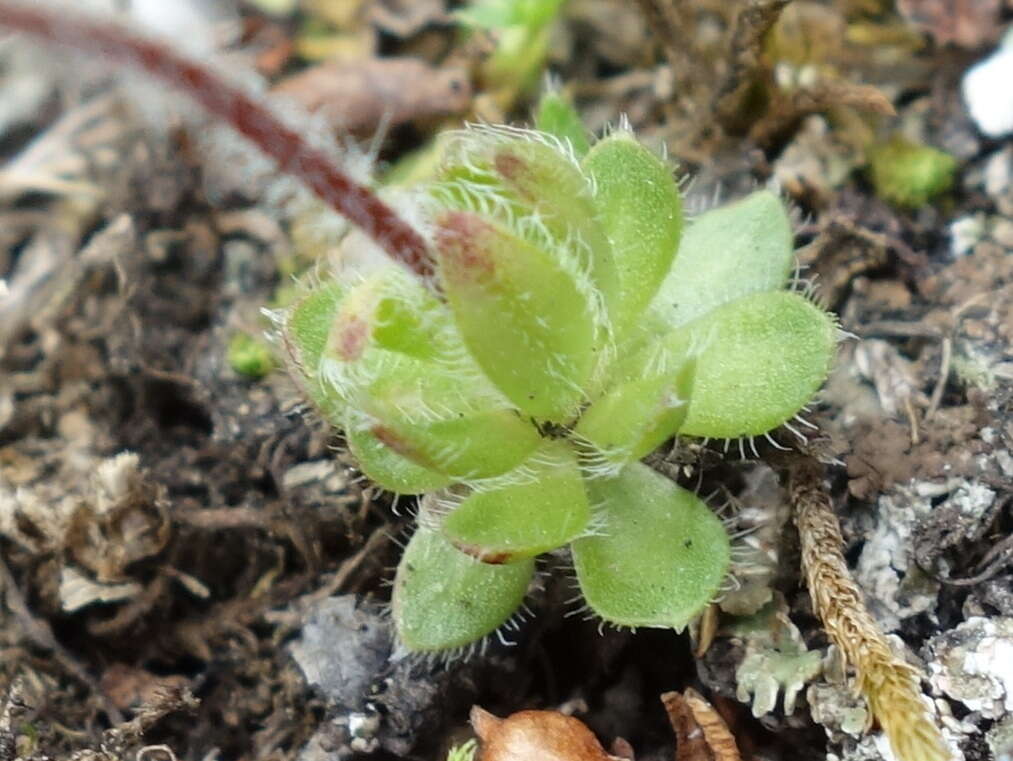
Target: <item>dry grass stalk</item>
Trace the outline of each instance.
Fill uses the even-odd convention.
[[[828,495],[822,484],[822,468],[808,457],[792,469],[790,493],[802,548],[802,565],[813,606],[831,640],[839,647],[846,659],[856,670],[856,688],[867,700],[872,714],[882,727],[896,756],[903,761],[949,761],[952,757],[939,729],[927,711],[919,687],[919,672],[893,653],[885,637],[868,611],[859,590],[848,569],[842,552],[843,538]]]

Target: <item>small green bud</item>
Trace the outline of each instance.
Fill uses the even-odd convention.
[[[884,199],[901,207],[916,208],[926,204],[952,187],[957,164],[953,156],[937,149],[910,141],[898,135],[870,150],[869,155],[871,179],[877,194]]]
[[[578,114],[571,103],[559,93],[554,91],[547,91],[541,98],[538,105],[535,118],[535,125],[538,130],[554,136],[569,143],[578,159],[587,154],[590,148],[586,130]]]
[[[230,365],[236,372],[247,377],[257,379],[264,377],[275,368],[274,353],[270,346],[264,341],[244,333],[238,333],[233,336],[228,345],[227,358]]]

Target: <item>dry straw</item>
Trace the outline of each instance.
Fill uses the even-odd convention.
[[[810,458],[792,469],[791,497],[802,548],[802,564],[814,608],[830,638],[839,648],[856,671],[856,690],[866,698],[873,716],[883,729],[897,758],[903,761],[950,761],[953,757],[927,709],[919,687],[919,671],[893,653],[884,635],[868,611],[857,586],[848,569],[842,552],[843,538],[827,492],[822,486],[822,468]]]

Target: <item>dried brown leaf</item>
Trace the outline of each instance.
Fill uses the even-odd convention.
[[[376,58],[353,62],[324,62],[279,81],[272,91],[274,95],[290,99],[308,111],[323,116],[329,126],[338,133],[367,134],[375,130],[384,122],[395,125],[417,120],[462,113],[469,108],[471,101],[471,87],[464,69],[455,67],[437,68],[415,58]]]
[[[736,19],[731,41],[730,69],[718,86],[713,103],[714,116],[727,128],[732,127],[740,120],[744,104],[748,100],[757,72],[762,69],[762,44],[764,37],[777,21],[782,10],[792,0],[749,0]]]
[[[471,712],[471,722],[476,733],[482,742],[480,761],[620,761],[619,757],[608,754],[588,727],[576,718],[554,711],[537,711],[533,710],[517,712],[504,719],[499,718],[475,705]]]
[[[130,710],[146,704],[158,704],[164,701],[164,695],[183,692],[188,686],[187,678],[179,675],[160,676],[143,669],[115,662],[105,669],[100,678],[100,684],[106,695],[122,710]]]
[[[368,15],[371,22],[379,28],[388,33],[401,38],[407,38],[420,32],[427,26],[437,23],[446,23],[448,18],[444,0],[376,0],[368,6]]]
[[[806,116],[845,105],[868,113],[887,116],[895,115],[895,109],[890,100],[876,87],[839,80],[824,80],[812,86],[797,89],[774,100],[766,114],[751,127],[749,137],[762,145],[780,136],[791,126]]]
[[[671,692],[662,695],[661,699],[677,738],[676,761],[742,761],[735,740],[724,721],[711,705],[695,690],[688,688],[683,693]]]

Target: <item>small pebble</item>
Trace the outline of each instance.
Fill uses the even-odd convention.
[[[1013,179],[1013,149],[1008,145],[1007,147],[990,155],[985,165],[984,172],[984,182],[986,193],[990,196],[997,196],[1005,192]]]
[[[990,137],[998,137],[1013,131],[1013,89],[1009,85],[1013,75],[1013,47],[1004,45],[987,58],[970,68],[964,76],[962,83],[962,91],[965,103],[972,118],[980,131]]]
[[[1003,247],[1007,249],[1013,249],[1013,221],[1003,218],[996,222],[992,232],[992,238]]]
[[[983,215],[977,214],[957,218],[949,227],[951,239],[950,251],[952,258],[959,258],[969,253],[985,234],[985,219]]]

